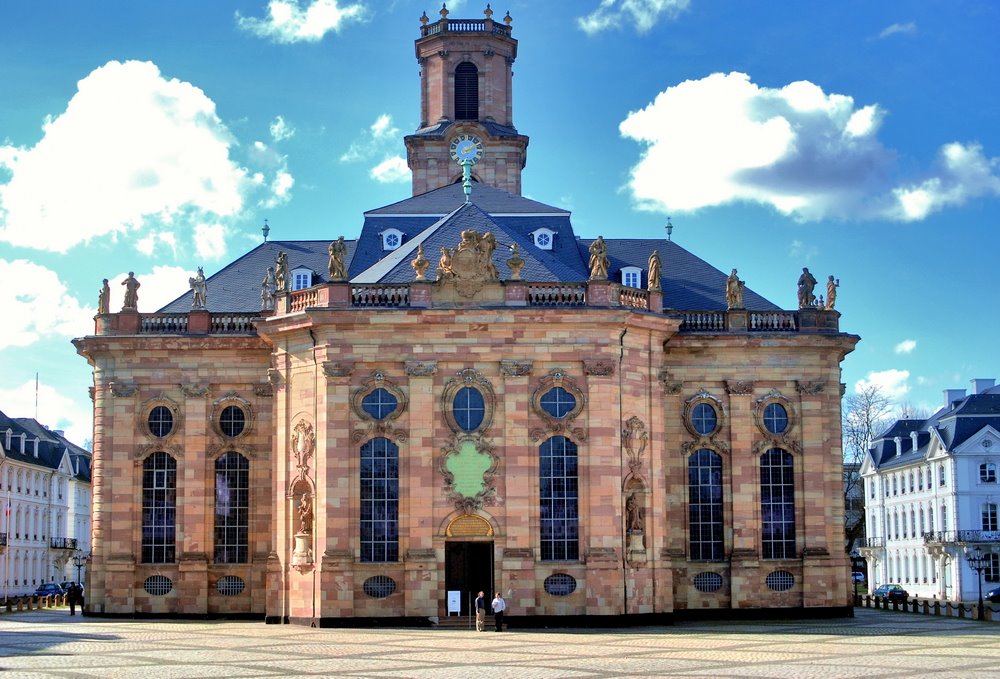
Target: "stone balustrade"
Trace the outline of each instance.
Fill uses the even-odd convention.
[[[632,288],[608,281],[592,281],[575,283],[506,281],[483,283],[482,294],[463,297],[447,286],[426,281],[397,284],[352,284],[348,282],[329,283],[277,295],[275,311],[239,313],[220,313],[198,310],[182,313],[141,314],[131,310],[96,316],[96,335],[256,335],[255,320],[261,317],[279,316],[323,309],[449,309],[478,306],[570,308],[619,308],[666,316],[680,321],[679,332],[684,334],[733,333],[794,333],[835,334],[839,332],[839,312],[816,309],[752,311],[742,309],[722,310],[672,310],[661,292]]]

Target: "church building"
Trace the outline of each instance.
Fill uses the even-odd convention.
[[[616,624],[708,615],[848,615],[851,603],[850,561],[844,551],[840,365],[859,337],[841,332],[833,299],[817,302],[813,276],[804,271],[795,308],[787,311],[668,239],[582,238],[574,232],[570,212],[520,195],[529,142],[512,118],[512,66],[518,54],[509,14],[499,21],[488,8],[481,19],[422,18],[415,50],[420,69],[420,127],[405,138],[413,195],[366,212],[356,240],[318,233],[319,240],[265,241],[155,313],[137,313],[134,286],[122,310],[111,312],[103,298],[93,334],[73,342],[94,369],[94,521],[86,606],[92,615],[242,615],[277,624],[431,624],[451,614],[466,615],[477,591],[505,594],[511,626],[569,621]]]

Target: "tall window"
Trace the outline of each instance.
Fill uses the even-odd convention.
[[[794,469],[792,455],[783,449],[773,448],[764,453],[760,459],[761,504],[762,530],[762,558],[767,559],[795,558]]]
[[[461,62],[455,70],[455,120],[478,120],[478,69],[472,62]]]
[[[946,474],[944,465],[940,464],[938,468],[939,470],[939,486],[945,486],[946,480]]]
[[[983,505],[982,512],[982,531],[998,531],[998,508],[996,503],[987,503]]]
[[[993,463],[984,463],[979,466],[980,483],[997,483],[996,465]]]
[[[374,438],[361,447],[360,493],[361,497],[361,561],[366,562],[394,562],[398,560],[398,515],[399,491],[398,446],[387,438]]]
[[[724,544],[723,537],[722,459],[718,454],[708,449],[700,449],[691,456],[688,463],[689,481],[689,512],[690,560],[722,560]]]
[[[156,452],[146,458],[143,464],[142,537],[142,563],[171,563],[175,561],[176,538],[176,462],[173,457],[163,452]]]
[[[986,554],[988,560],[983,574],[986,582],[996,582],[1000,581],[1000,555],[993,553]]]
[[[543,442],[539,448],[540,456],[540,547],[542,560],[575,560],[579,558],[578,532],[579,527],[578,508],[578,491],[577,446],[566,437],[555,436]]]
[[[248,563],[249,511],[249,463],[245,457],[235,452],[230,452],[215,460],[215,563]]]

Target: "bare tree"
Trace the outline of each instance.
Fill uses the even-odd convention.
[[[849,551],[856,541],[865,536],[864,490],[860,474],[860,468],[874,439],[891,425],[893,405],[891,400],[878,385],[869,385],[844,399],[842,414],[842,427],[844,462],[845,540]]]

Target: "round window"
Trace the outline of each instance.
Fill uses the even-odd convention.
[[[576,406],[576,398],[569,392],[561,387],[554,387],[541,396],[540,405],[543,410],[554,418],[562,418],[569,414]]]
[[[469,387],[464,387],[457,392],[453,402],[453,410],[455,421],[462,430],[468,432],[474,431],[482,424],[485,414],[485,407],[483,395],[476,389]]]
[[[156,575],[145,578],[144,585],[144,590],[149,594],[153,596],[162,596],[168,594],[172,589],[172,582],[167,576]]]
[[[703,572],[696,575],[693,582],[695,589],[704,593],[713,593],[718,591],[722,588],[723,582],[722,576],[718,573],[712,572]]]
[[[763,419],[766,430],[773,434],[782,434],[787,430],[788,424],[788,416],[787,411],[784,406],[778,403],[770,403],[764,408]]]
[[[392,393],[383,388],[378,388],[365,396],[362,400],[362,409],[375,420],[383,420],[394,412],[398,406],[398,400]]]
[[[794,586],[794,577],[792,573],[782,570],[770,572],[766,578],[766,584],[769,589],[773,591],[786,591],[790,589]]]
[[[230,405],[223,409],[220,418],[220,428],[223,434],[228,437],[233,438],[237,437],[243,433],[246,425],[246,415],[242,408],[234,405]]]
[[[718,423],[718,417],[715,408],[707,403],[699,403],[693,409],[691,415],[691,422],[696,432],[702,435],[710,435],[716,430]]]
[[[543,584],[545,592],[554,596],[566,596],[574,592],[577,587],[577,581],[571,575],[564,573],[556,573],[549,576],[545,579]]]
[[[387,576],[378,575],[370,577],[363,582],[363,589],[366,595],[373,598],[386,598],[395,592],[396,584],[394,580]]]
[[[243,592],[245,588],[245,581],[241,578],[237,576],[228,575],[222,577],[217,581],[216,588],[219,594],[226,596],[236,596]]]
[[[172,411],[168,407],[160,405],[153,408],[149,413],[147,422],[150,432],[153,436],[161,438],[167,436],[172,431],[174,420]]]

